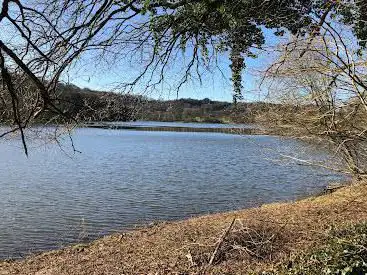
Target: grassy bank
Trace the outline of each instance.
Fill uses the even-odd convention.
[[[364,182],[336,190],[330,194],[309,198],[295,202],[270,204],[255,208],[221,214],[210,215],[177,222],[159,224],[130,233],[110,235],[86,245],[77,245],[61,250],[46,253],[18,261],[0,263],[0,274],[35,274],[39,275],[54,274],[205,274],[258,274],[265,271],[269,274],[322,274],[320,270],[312,270],[313,267],[322,268],[329,264],[333,269],[336,265],[332,260],[338,261],[339,257],[348,257],[339,261],[350,266],[349,261],[357,266],[363,264],[363,257],[367,252],[363,242],[366,228],[363,224],[367,219],[367,186]],[[344,253],[346,249],[343,243],[335,245],[335,240],[344,240],[349,250],[354,252],[352,260]],[[343,273],[347,274],[365,274],[363,273]],[[340,274],[331,270],[332,274]],[[344,268],[342,263],[340,269]]]

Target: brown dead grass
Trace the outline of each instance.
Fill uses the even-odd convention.
[[[325,232],[333,226],[340,226],[367,220],[367,184],[354,184],[327,195],[311,198],[289,203],[278,203],[265,205],[261,207],[221,214],[210,215],[186,220],[178,222],[166,223],[124,234],[111,235],[95,241],[85,246],[80,245],[29,257],[23,260],[11,262],[0,262],[0,274],[72,275],[77,274],[188,274],[247,274],[251,271],[255,274],[265,268],[270,268],[282,259],[290,254],[322,243]],[[221,246],[212,265],[207,265],[221,235],[235,217],[236,222],[226,237]]]

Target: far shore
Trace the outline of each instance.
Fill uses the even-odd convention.
[[[175,127],[171,126],[159,126],[155,127],[143,126],[116,125],[111,125],[100,123],[93,124],[86,124],[86,127],[91,128],[109,129],[122,130],[126,130],[149,131],[161,131],[184,132],[213,132],[218,133],[241,134],[247,134],[245,135],[253,134],[251,135],[260,134],[264,134],[264,131],[258,129],[236,128],[221,128],[199,127],[187,127],[179,126]]]

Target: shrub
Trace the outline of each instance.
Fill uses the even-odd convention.
[[[305,274],[303,275],[312,274],[329,274],[352,275],[367,274],[367,223],[364,223],[355,225],[342,229],[334,229],[329,232],[324,245],[320,248],[314,250],[297,256],[286,263],[281,264],[277,270],[266,274]]]

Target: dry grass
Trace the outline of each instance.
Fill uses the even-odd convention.
[[[205,216],[178,222],[160,224],[155,226],[124,234],[117,234],[105,237],[85,246],[79,245],[13,262],[0,262],[0,274],[31,274],[44,275],[53,274],[58,275],[89,274],[246,274],[250,272],[256,273],[266,268],[270,268],[289,254],[323,243],[325,232],[333,226],[338,226],[367,220],[367,184],[355,184],[336,191],[330,194],[290,203],[280,203],[264,205],[262,207],[227,213]],[[213,262],[210,266],[209,261],[223,233],[234,218],[237,220],[222,242]]]

